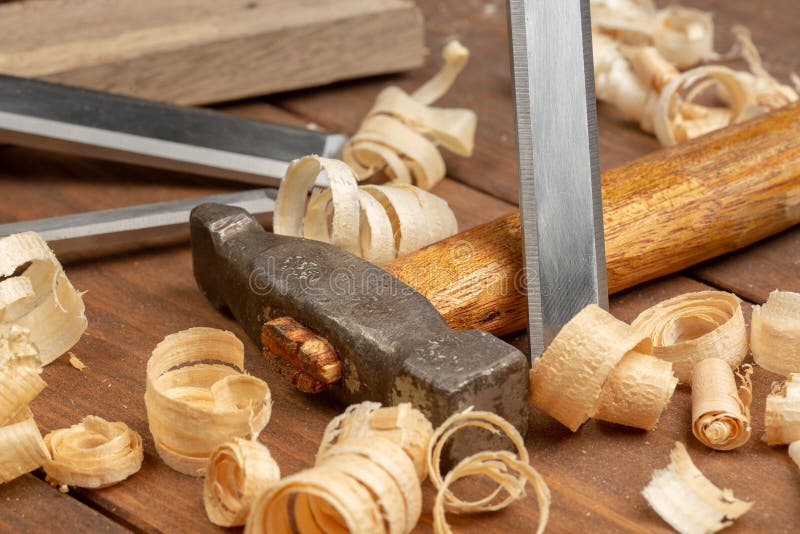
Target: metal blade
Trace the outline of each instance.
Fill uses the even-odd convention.
[[[187,240],[189,236],[189,216],[192,209],[199,204],[212,202],[242,207],[258,218],[263,223],[268,220],[274,209],[277,189],[257,189],[237,193],[216,195],[169,202],[155,203],[108,210],[88,212],[64,216],[17,222],[0,225],[0,237],[27,231],[35,231],[45,239],[62,262],[103,254],[113,250],[115,252],[148,246],[170,244]]]
[[[337,134],[325,134],[302,129],[243,119],[227,114],[204,109],[175,106],[0,74],[0,142],[198,174],[255,184],[275,186],[283,176],[289,161],[310,154],[336,156],[348,138]]]
[[[589,0],[509,0],[509,31],[511,40],[520,182],[520,200],[526,269],[531,357],[537,358],[565,323],[588,304],[595,302],[607,308],[607,289],[597,139]]]

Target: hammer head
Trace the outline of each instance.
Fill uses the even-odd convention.
[[[390,405],[408,401],[427,415],[435,426],[467,407],[495,412],[510,421],[524,435],[528,428],[528,359],[516,348],[489,334],[478,330],[456,332],[450,329],[430,302],[415,290],[373,264],[326,243],[271,234],[243,209],[217,204],[204,204],[192,210],[191,223],[194,275],[201,290],[217,308],[228,308],[254,341],[259,344],[263,323],[277,317],[290,316],[331,342],[342,362],[342,378],[330,391],[345,404],[370,400]],[[458,439],[450,455],[460,457],[469,452],[469,440]]]

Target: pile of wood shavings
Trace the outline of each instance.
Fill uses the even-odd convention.
[[[799,79],[793,74],[795,88],[780,83],[763,68],[759,54],[746,29],[738,25],[733,30],[737,43],[735,50],[722,56],[713,50],[714,27],[710,14],[695,9],[674,5],[658,10],[651,0],[591,0],[596,95],[598,100],[614,105],[627,118],[638,122],[644,131],[655,134],[663,145],[672,145],[786,105],[798,100]],[[707,62],[741,56],[747,63],[750,71],[740,71]],[[714,87],[721,105],[702,105],[694,102],[702,93]]]
[[[280,187],[277,199],[273,227],[276,234],[302,237],[330,243],[372,262],[381,263],[417,250],[456,233],[457,227],[455,216],[446,201],[417,187],[404,184],[370,185],[359,187],[353,170],[343,161],[315,156],[307,156],[292,162]],[[326,173],[330,188],[322,190],[315,189],[306,207],[307,193],[322,172]]]
[[[445,47],[442,54],[445,64],[436,75],[410,95],[398,87],[390,86],[381,92],[356,133],[343,148],[343,160],[354,169],[360,181],[383,171],[393,183],[413,184],[428,191],[445,177],[445,163],[437,148],[441,146],[459,155],[468,157],[472,153],[477,120],[476,114],[471,109],[435,108],[431,105],[447,92],[469,59],[469,51],[457,41],[451,41]]]
[[[450,41],[443,50],[444,65],[439,72],[410,95],[397,86],[387,87],[381,92],[356,133],[342,149],[343,162],[310,155],[292,162],[281,184],[274,217],[274,233],[308,238],[330,243],[372,262],[384,263],[455,234],[458,228],[455,216],[445,200],[427,192],[445,177],[446,167],[438,146],[467,158],[472,153],[477,122],[477,115],[469,109],[431,107],[433,103],[447,92],[469,59],[469,51],[457,41]],[[326,174],[330,189],[314,190],[306,207],[306,196],[322,171]],[[389,180],[388,184],[359,186],[357,182],[380,175]]]
[[[550,493],[543,479],[529,464],[529,457],[522,438],[512,425],[495,414],[468,409],[449,418],[435,432],[423,414],[407,403],[387,408],[370,401],[351,406],[328,424],[313,467],[278,480],[281,474],[265,446],[258,443],[238,439],[220,446],[210,458],[205,485],[204,500],[209,517],[215,524],[229,526],[242,524],[241,518],[247,516],[245,532],[333,532],[406,534],[414,530],[422,511],[422,482],[427,471],[438,492],[433,511],[435,534],[451,533],[444,512],[465,514],[499,510],[524,496],[525,483],[530,483],[535,491],[541,513],[537,533],[543,532],[548,520]],[[507,436],[517,451],[483,451],[465,458],[444,477],[440,469],[440,456],[452,434],[469,427]],[[469,476],[486,476],[498,485],[487,497],[472,501],[461,500],[449,487],[458,480]]]

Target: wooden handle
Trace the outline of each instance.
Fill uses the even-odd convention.
[[[652,154],[603,173],[602,178],[608,283],[610,293],[677,271],[700,262],[740,248],[800,223],[800,103],[773,113]],[[427,297],[455,330],[482,329],[498,335],[524,329],[527,323],[524,293],[518,289],[522,266],[521,232],[518,210],[382,266]]]

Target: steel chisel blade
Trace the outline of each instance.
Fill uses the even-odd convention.
[[[278,184],[290,160],[310,154],[317,154],[331,157],[337,155],[347,138],[343,135],[322,133],[236,117],[232,115],[205,109],[176,106],[39,81],[25,79],[0,74],[0,142],[192,173],[249,183],[274,186]]]
[[[607,308],[607,291],[594,88],[589,0],[509,0],[509,30],[511,42],[517,136],[519,156],[520,200],[526,270],[531,358],[537,358],[565,323],[586,305],[595,302]]]

